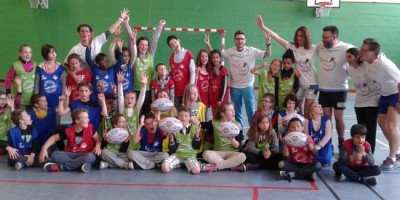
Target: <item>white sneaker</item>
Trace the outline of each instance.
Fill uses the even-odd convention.
[[[128,170],[133,170],[134,169],[134,165],[133,162],[128,162],[124,163],[124,166],[123,167]]]
[[[86,173],[90,171],[91,169],[91,164],[90,163],[86,163],[82,165],[81,168],[82,172]]]
[[[100,161],[99,170],[105,169],[109,167],[109,166],[108,162],[102,161]]]
[[[24,164],[20,162],[16,162],[14,166],[16,170],[19,170],[23,168],[24,166]]]

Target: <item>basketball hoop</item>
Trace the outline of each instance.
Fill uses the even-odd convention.
[[[30,7],[33,8],[39,8],[39,7],[43,9],[48,9],[48,0],[29,0],[30,4]]]
[[[330,13],[332,2],[321,2],[317,3],[318,7],[316,9],[315,13],[316,17],[328,17]]]

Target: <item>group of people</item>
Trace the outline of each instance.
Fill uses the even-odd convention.
[[[29,45],[23,44],[19,50],[19,60],[13,63],[5,79],[5,92],[0,92],[0,143],[1,151],[8,155],[9,164],[18,170],[28,166],[43,166],[45,171],[69,171],[79,169],[87,173],[94,165],[101,169],[116,167],[126,169],[148,169],[159,168],[164,172],[168,172],[184,164],[189,173],[197,174],[203,171],[212,172],[225,169],[240,171],[255,169],[280,169],[280,177],[289,181],[293,178],[313,180],[321,165],[330,165],[333,152],[332,139],[332,120],[334,116],[338,138],[340,157],[333,167],[338,181],[350,180],[374,186],[380,171],[397,168],[396,153],[399,145],[397,128],[399,113],[400,70],[380,50],[380,44],[373,38],[365,39],[360,49],[339,40],[339,29],[335,26],[327,26],[323,28],[321,44],[312,45],[309,30],[303,26],[296,30],[293,41],[287,41],[265,25],[261,16],[257,16],[257,24],[264,32],[266,44],[265,51],[246,45],[246,33],[239,30],[234,35],[235,46],[222,52],[212,48],[207,34],[203,41],[209,50],[200,50],[195,59],[191,51],[183,48],[178,37],[171,35],[167,37],[167,44],[173,50],[168,63],[153,63],[159,38],[166,22],[161,19],[150,41],[145,37],[137,37],[137,31],[129,26],[129,10],[122,9],[119,18],[104,32],[95,37],[91,27],[86,24],[79,25],[77,31],[81,41],[71,49],[63,64],[57,61],[57,49],[51,44],[44,44],[41,51],[44,61],[39,64],[32,60],[32,50]],[[351,139],[345,140],[343,112],[346,107],[348,75],[352,78],[357,93],[355,107],[358,124],[351,128]],[[377,122],[389,142],[390,154],[380,167],[374,164],[375,141]],[[243,99],[250,128],[246,136],[241,132],[235,137],[225,137],[219,130],[220,123],[231,122],[243,128],[242,104]],[[183,129],[175,133],[166,133],[159,128],[159,122],[165,117],[177,117],[183,124]],[[271,56],[271,38],[287,49],[280,59],[274,59],[256,66],[256,61]],[[121,144],[108,143],[106,139],[114,127],[129,131],[129,137]],[[285,136],[292,132],[301,132],[307,135],[306,145],[301,147],[290,146],[285,140]],[[157,98],[167,98],[174,102],[174,108],[166,113],[151,109],[151,103]],[[112,34],[114,37],[107,55],[101,52],[102,46]],[[72,124],[66,125],[60,124],[60,116],[71,113]],[[127,46],[120,39],[122,23],[127,34]],[[253,87],[256,74],[259,78],[257,99]],[[318,58],[319,68],[314,67],[314,58]],[[229,63],[227,69],[222,65],[222,61]]]

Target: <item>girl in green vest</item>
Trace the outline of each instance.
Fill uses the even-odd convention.
[[[295,62],[295,60],[294,55],[292,50],[288,49],[282,56],[282,69],[278,75],[277,75],[279,79],[278,100],[277,105],[279,106],[279,110],[283,110],[286,105],[283,104],[285,98],[288,94],[292,93],[296,94],[297,91],[299,87],[299,80],[295,73],[294,74],[294,70],[292,67]]]
[[[5,78],[4,86],[6,90],[7,96],[10,96],[13,91],[14,98],[18,94],[22,95],[21,104],[25,107],[27,111],[32,110],[32,106],[30,104],[30,99],[33,94],[36,70],[35,69],[37,65],[36,61],[32,61],[32,51],[31,47],[27,44],[23,44],[19,49],[18,57],[18,61],[14,62],[10,68]],[[17,93],[16,83],[12,83],[16,77],[21,78],[21,83],[22,89],[21,93]]]

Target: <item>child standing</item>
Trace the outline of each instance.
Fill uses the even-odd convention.
[[[279,82],[278,75],[282,67],[282,62],[277,59],[273,59],[270,65],[268,62],[264,62],[257,66],[251,69],[250,68],[250,72],[256,75],[258,75],[259,80],[259,84],[258,86],[259,90],[258,95],[258,100],[257,108],[261,108],[261,102],[260,102],[262,98],[265,93],[270,93],[274,95],[275,97],[274,102],[278,104],[278,92]],[[262,68],[267,66],[269,66],[269,70],[260,71],[261,67]],[[274,106],[277,107],[277,105]]]
[[[36,70],[35,72],[36,62],[31,60],[32,58],[32,51],[31,47],[27,44],[23,44],[19,49],[19,53],[18,54],[19,60],[13,63],[5,78],[4,86],[8,97],[13,92],[13,96],[16,97],[17,93],[15,84],[13,90],[11,89],[13,85],[13,80],[17,77],[19,77],[21,81],[21,86],[22,90],[21,92],[22,96],[22,100],[21,104],[29,111],[32,107],[30,105],[30,99],[33,94],[34,89],[34,85]]]
[[[40,94],[44,95],[47,101],[50,108],[54,108],[58,106],[59,101],[58,97],[63,94],[63,89],[65,85],[64,68],[60,63],[56,61],[57,53],[56,48],[50,44],[46,44],[42,46],[41,52],[44,62],[40,63],[37,68],[36,71],[35,87],[34,92],[36,94]]]
[[[375,186],[377,183],[376,175],[377,176],[381,174],[381,169],[378,165],[374,165],[374,159],[371,150],[371,146],[365,139],[367,132],[366,126],[360,124],[356,124],[351,127],[350,134],[351,132],[351,139],[345,140],[342,144],[340,151],[339,160],[334,163],[333,167],[337,180],[341,182],[348,180],[365,184],[371,186]]]
[[[199,51],[199,52],[196,59],[196,76],[195,85],[197,86],[200,100],[206,107],[206,109],[210,107],[209,100],[209,93],[210,77],[208,71],[210,67],[209,56],[210,58],[209,53],[205,50],[203,49]]]
[[[79,56],[79,55],[75,53],[71,53],[67,58],[67,60],[68,66],[70,71],[78,77],[79,77],[81,83],[82,82],[91,83],[92,81],[92,75],[90,70],[82,67],[82,61]],[[71,94],[69,100],[69,102],[80,99],[79,98],[78,83],[76,83],[74,79],[71,75],[67,75],[66,80],[66,87],[72,88],[71,89]]]
[[[226,68],[221,64],[221,54],[219,50],[215,49],[211,51],[212,63],[212,64],[209,70],[210,76],[209,98],[211,107],[212,107],[212,115],[214,116],[216,115],[218,106],[223,102],[228,102],[229,97],[228,76],[228,72]]]
[[[96,155],[98,156],[102,153],[100,148],[101,144],[100,139],[97,133],[89,122],[88,111],[79,107],[71,112],[71,117],[73,122],[72,126],[62,130],[58,133],[50,137],[42,147],[39,157],[40,162],[44,162],[44,160],[48,158],[48,148],[58,141],[62,141],[67,140],[65,151],[56,151],[51,154],[51,159],[54,163],[50,162],[46,163],[43,168],[47,172],[70,171],[78,169],[86,173],[90,171],[91,165],[96,161]]]
[[[317,161],[313,161],[313,155],[318,155],[318,152],[315,148],[314,143],[311,137],[312,136],[308,136],[306,145],[302,147],[294,147],[284,143],[283,148],[283,155],[289,159],[287,160],[280,161],[278,165],[280,169],[280,179],[285,179],[291,182],[291,178],[300,179],[307,179],[311,181],[315,181],[316,172],[321,169],[321,164]],[[288,132],[303,132],[304,128],[303,123],[299,118],[292,118],[288,124]]]
[[[158,127],[159,119],[152,113],[147,113],[146,115],[142,116],[140,120],[140,124],[137,129],[132,139],[132,143],[140,143],[140,147],[139,151],[129,150],[128,153],[128,158],[133,161],[142,169],[151,169],[162,166],[160,165],[165,159],[169,157],[168,153],[162,152],[162,147],[163,139],[165,136],[163,132]]]
[[[158,63],[155,68],[158,76],[157,78],[152,80],[151,82],[152,100],[153,101],[158,98],[155,96],[162,90],[166,91],[168,93],[169,97],[170,100],[174,102],[174,84],[173,80],[169,77],[167,69],[164,63]]]
[[[97,94],[101,93],[108,94],[112,94],[113,90],[112,87],[115,82],[115,74],[116,69],[120,67],[123,62],[122,45],[122,41],[117,42],[118,48],[120,55],[116,64],[111,66],[109,66],[108,56],[102,53],[97,54],[95,58],[95,62],[94,63],[91,57],[91,51],[90,47],[86,48],[86,61],[92,70],[94,79],[92,81],[94,89],[92,94],[93,100],[97,101]],[[100,90],[104,87],[104,91]]]
[[[279,106],[279,110],[283,109],[285,106],[284,102],[285,98],[288,94],[292,93],[296,94],[297,91],[299,86],[299,80],[295,73],[294,72],[294,68],[293,70],[292,66],[295,62],[293,51],[289,49],[282,55],[282,69],[278,75],[277,75],[279,79],[278,100],[277,105]]]
[[[9,165],[14,165],[15,169],[19,170],[26,166],[39,166],[37,154],[40,150],[40,146],[38,138],[38,133],[32,125],[32,121],[30,117],[27,112],[23,109],[13,110],[11,118],[13,122],[16,126],[10,129],[7,134],[8,143],[5,149],[8,153]]]
[[[279,153],[278,140],[277,136],[272,126],[271,120],[267,114],[261,113],[254,118],[249,130],[248,135],[249,139],[247,140],[245,145],[242,150],[246,156],[246,169],[257,169],[259,168],[264,169],[278,169],[278,162],[282,160],[282,155]]]
[[[99,169],[104,169],[108,167],[114,168],[116,167],[129,170],[133,170],[135,168],[134,167],[133,163],[128,160],[127,154],[127,150],[129,143],[130,138],[128,136],[128,139],[124,142],[120,144],[110,144],[105,141],[105,139],[109,133],[109,131],[104,133],[103,138],[105,142],[105,147],[102,149],[101,154],[101,159]],[[112,126],[112,128],[120,128],[126,130],[127,130],[127,127],[126,120],[122,115],[118,114],[116,114],[110,118],[110,122]]]
[[[182,122],[183,126],[182,130],[178,132],[169,135],[169,151],[172,155],[167,158],[163,162],[161,166],[161,170],[166,173],[171,171],[173,169],[177,168],[184,163],[189,173],[196,174],[200,174],[200,163],[196,160],[197,151],[200,147],[202,142],[200,136],[200,127],[190,123],[190,116],[191,110],[185,107],[181,107],[179,110],[178,115],[179,120]]]
[[[240,133],[235,137],[231,137],[229,138],[222,135],[218,129],[221,122],[231,122],[240,127],[241,127],[239,123],[234,120],[235,112],[233,104],[229,102],[223,102],[217,110],[217,114],[213,120],[206,122],[194,122],[201,125],[201,128],[207,130],[206,134],[211,134],[214,138],[214,150],[208,150],[204,151],[202,155],[205,161],[212,164],[202,164],[202,171],[212,172],[217,170],[230,169],[233,171],[239,171],[243,172],[246,171],[246,166],[243,164],[246,159],[245,154],[239,152],[240,145],[243,139],[243,133],[241,129]]]

